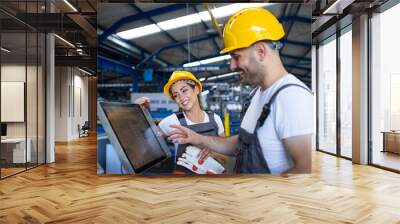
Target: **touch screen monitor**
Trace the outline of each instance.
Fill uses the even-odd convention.
[[[170,153],[162,134],[153,121],[149,113],[142,106],[135,104],[128,104],[105,102],[99,102],[98,108],[99,109],[99,117],[112,145],[119,155],[122,162],[129,162],[130,167],[125,166],[130,172],[139,173],[164,160],[170,157]]]

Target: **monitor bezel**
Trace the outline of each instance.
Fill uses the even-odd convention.
[[[118,155],[126,170],[131,173],[140,173],[161,162],[169,158],[170,158],[171,154],[163,136],[163,134],[154,122],[150,114],[147,109],[140,105],[136,104],[132,104],[116,102],[98,102],[98,110],[99,118],[103,117],[101,120],[103,127],[109,138],[110,142],[116,150]],[[164,154],[164,156],[160,158],[153,160],[149,163],[144,166],[140,167],[135,167],[130,159],[127,154],[125,149],[123,147],[117,134],[116,134],[107,114],[104,109],[103,105],[107,104],[113,106],[136,107],[140,109],[153,133],[154,134],[159,145]]]

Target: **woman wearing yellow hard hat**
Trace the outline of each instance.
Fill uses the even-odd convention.
[[[182,125],[198,133],[211,136],[224,136],[224,128],[221,118],[215,113],[204,111],[201,107],[199,96],[203,88],[201,83],[191,72],[185,71],[174,71],[164,87],[164,93],[174,100],[180,109],[180,112],[175,113],[161,120],[159,124],[160,128],[166,136],[169,133],[174,129],[170,125]],[[176,174],[184,174],[199,173],[197,169],[192,163],[188,163],[187,160],[181,158],[182,156],[186,157],[185,150],[188,144],[175,144],[176,153],[175,154],[175,162],[176,164],[174,172]],[[225,160],[224,156],[214,152],[211,154],[209,149],[202,149],[202,154],[207,154],[224,164]],[[148,104],[150,100],[147,97],[143,97],[136,100],[135,103],[140,104]],[[202,164],[202,159],[197,163]],[[206,171],[211,173],[214,171],[210,170]]]

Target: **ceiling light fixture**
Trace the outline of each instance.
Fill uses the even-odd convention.
[[[131,29],[117,33],[117,35],[125,39],[133,39],[156,33],[160,32],[163,30],[170,30],[187,26],[199,23],[202,21],[206,22],[211,20],[211,18],[208,11],[202,11],[202,12],[191,14],[184,16],[172,19],[159,22],[157,24],[153,24]],[[216,18],[221,18],[229,16],[235,13],[239,10],[243,8],[254,6],[262,7],[276,4],[278,3],[237,3],[212,9],[211,11]]]
[[[89,72],[78,67],[78,71],[79,70],[84,73],[90,76],[94,74],[90,73]]]
[[[207,82],[209,80],[214,80],[222,78],[226,78],[232,76],[240,74],[237,72],[232,72],[230,73],[223,74],[215,76],[214,76],[207,78]]]
[[[230,60],[231,58],[231,56],[229,55],[221,55],[223,56],[219,56],[202,60],[188,63],[184,64],[183,67],[191,67],[198,66],[202,65],[209,64],[217,62],[226,60]]]
[[[168,20],[158,23],[157,24],[161,29],[165,30],[169,30],[186,26],[193,24],[199,23],[201,22],[201,18],[200,17],[197,13],[189,15],[180,17],[174,19]]]
[[[69,2],[67,1],[69,0],[64,0],[64,1],[73,11],[78,12],[78,10]]]
[[[277,3],[234,3],[236,4],[231,4],[226,6],[215,8],[211,10],[212,13],[215,18],[221,18],[229,16],[244,8],[251,7],[259,7],[270,6]],[[203,21],[210,21],[211,17],[207,10],[202,12],[198,13]]]
[[[3,51],[7,53],[10,53],[12,51],[6,48],[2,47],[1,46],[1,51]]]
[[[160,32],[161,32],[161,30],[157,25],[153,24],[149,25],[148,25],[137,28],[131,29],[126,31],[118,32],[117,35],[125,39],[133,39],[141,37],[155,33]]]
[[[70,42],[60,36],[56,34],[53,35],[68,45],[74,48],[75,48],[75,45],[74,45]]]

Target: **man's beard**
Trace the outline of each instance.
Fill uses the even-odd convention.
[[[243,77],[243,76],[240,76],[240,84],[245,85],[249,85],[251,84],[247,81],[249,80],[247,80],[244,78]]]

